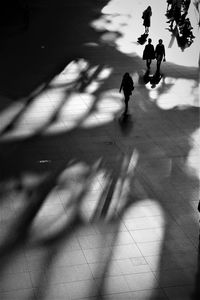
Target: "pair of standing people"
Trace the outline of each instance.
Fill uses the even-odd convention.
[[[166,60],[165,57],[165,48],[162,39],[159,39],[158,44],[157,43],[155,50],[154,47],[151,43],[152,43],[152,41],[149,37],[148,42],[147,46],[146,44],[144,51],[143,52],[143,60],[147,60],[146,61],[147,68],[149,71],[151,63],[153,59],[156,59],[157,61],[157,68],[156,72],[159,73],[160,73],[160,70],[161,62]]]

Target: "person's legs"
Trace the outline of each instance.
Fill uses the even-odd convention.
[[[125,94],[124,97],[125,95],[125,109],[124,114],[127,114],[128,110],[128,107],[129,95]]]
[[[147,59],[146,62],[147,68],[150,69],[151,61],[151,59]]]
[[[157,59],[157,68],[156,72],[159,73],[160,73],[160,71],[161,59],[159,59],[161,58]]]

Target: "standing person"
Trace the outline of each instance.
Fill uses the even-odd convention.
[[[158,73],[160,73],[160,68],[162,60],[165,61],[166,61],[165,54],[165,47],[164,47],[162,39],[159,39],[158,43],[155,49],[155,57],[157,61],[157,69],[156,73],[160,74]]]
[[[143,60],[146,60],[147,69],[149,70],[150,68],[150,66],[153,58],[154,60],[155,58],[154,46],[150,43],[153,41],[149,38],[148,40],[148,44],[145,47],[143,53]]]
[[[145,33],[148,34],[149,32],[149,28],[151,24],[150,22],[152,14],[152,11],[151,6],[148,6],[146,10],[143,12],[142,17],[144,21],[143,20],[143,24],[145,28]]]
[[[119,91],[120,93],[122,89],[123,90],[124,96],[125,105],[125,109],[124,114],[127,114],[128,108],[128,104],[130,96],[131,95],[133,90],[134,90],[134,83],[129,73],[127,71],[123,76],[121,84]]]

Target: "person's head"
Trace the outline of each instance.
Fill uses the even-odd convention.
[[[160,45],[164,42],[162,41],[164,40],[160,39],[158,41]]]
[[[125,78],[129,77],[129,73],[127,72],[126,72],[123,77]]]
[[[148,44],[151,44],[152,40],[150,37],[148,40]]]
[[[151,11],[151,6],[148,6],[147,9],[149,11]]]

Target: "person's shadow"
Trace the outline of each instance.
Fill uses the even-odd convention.
[[[157,72],[150,78],[151,88],[155,88],[156,86],[157,85],[158,85],[163,77],[163,74],[162,74],[158,72]]]
[[[141,45],[145,44],[147,40],[148,34],[144,34],[146,33],[143,34],[138,38],[137,43],[141,44]]]
[[[118,120],[119,120],[119,122],[120,128],[124,135],[128,135],[129,134],[131,130],[133,130],[134,121],[131,115],[132,114],[124,113],[122,114],[121,114]]]
[[[155,88],[157,84],[159,84],[162,78],[163,78],[163,74],[160,73],[156,71],[154,74],[151,74],[149,70],[147,70],[143,76],[143,83],[145,84],[149,83],[151,84],[151,88]]]

